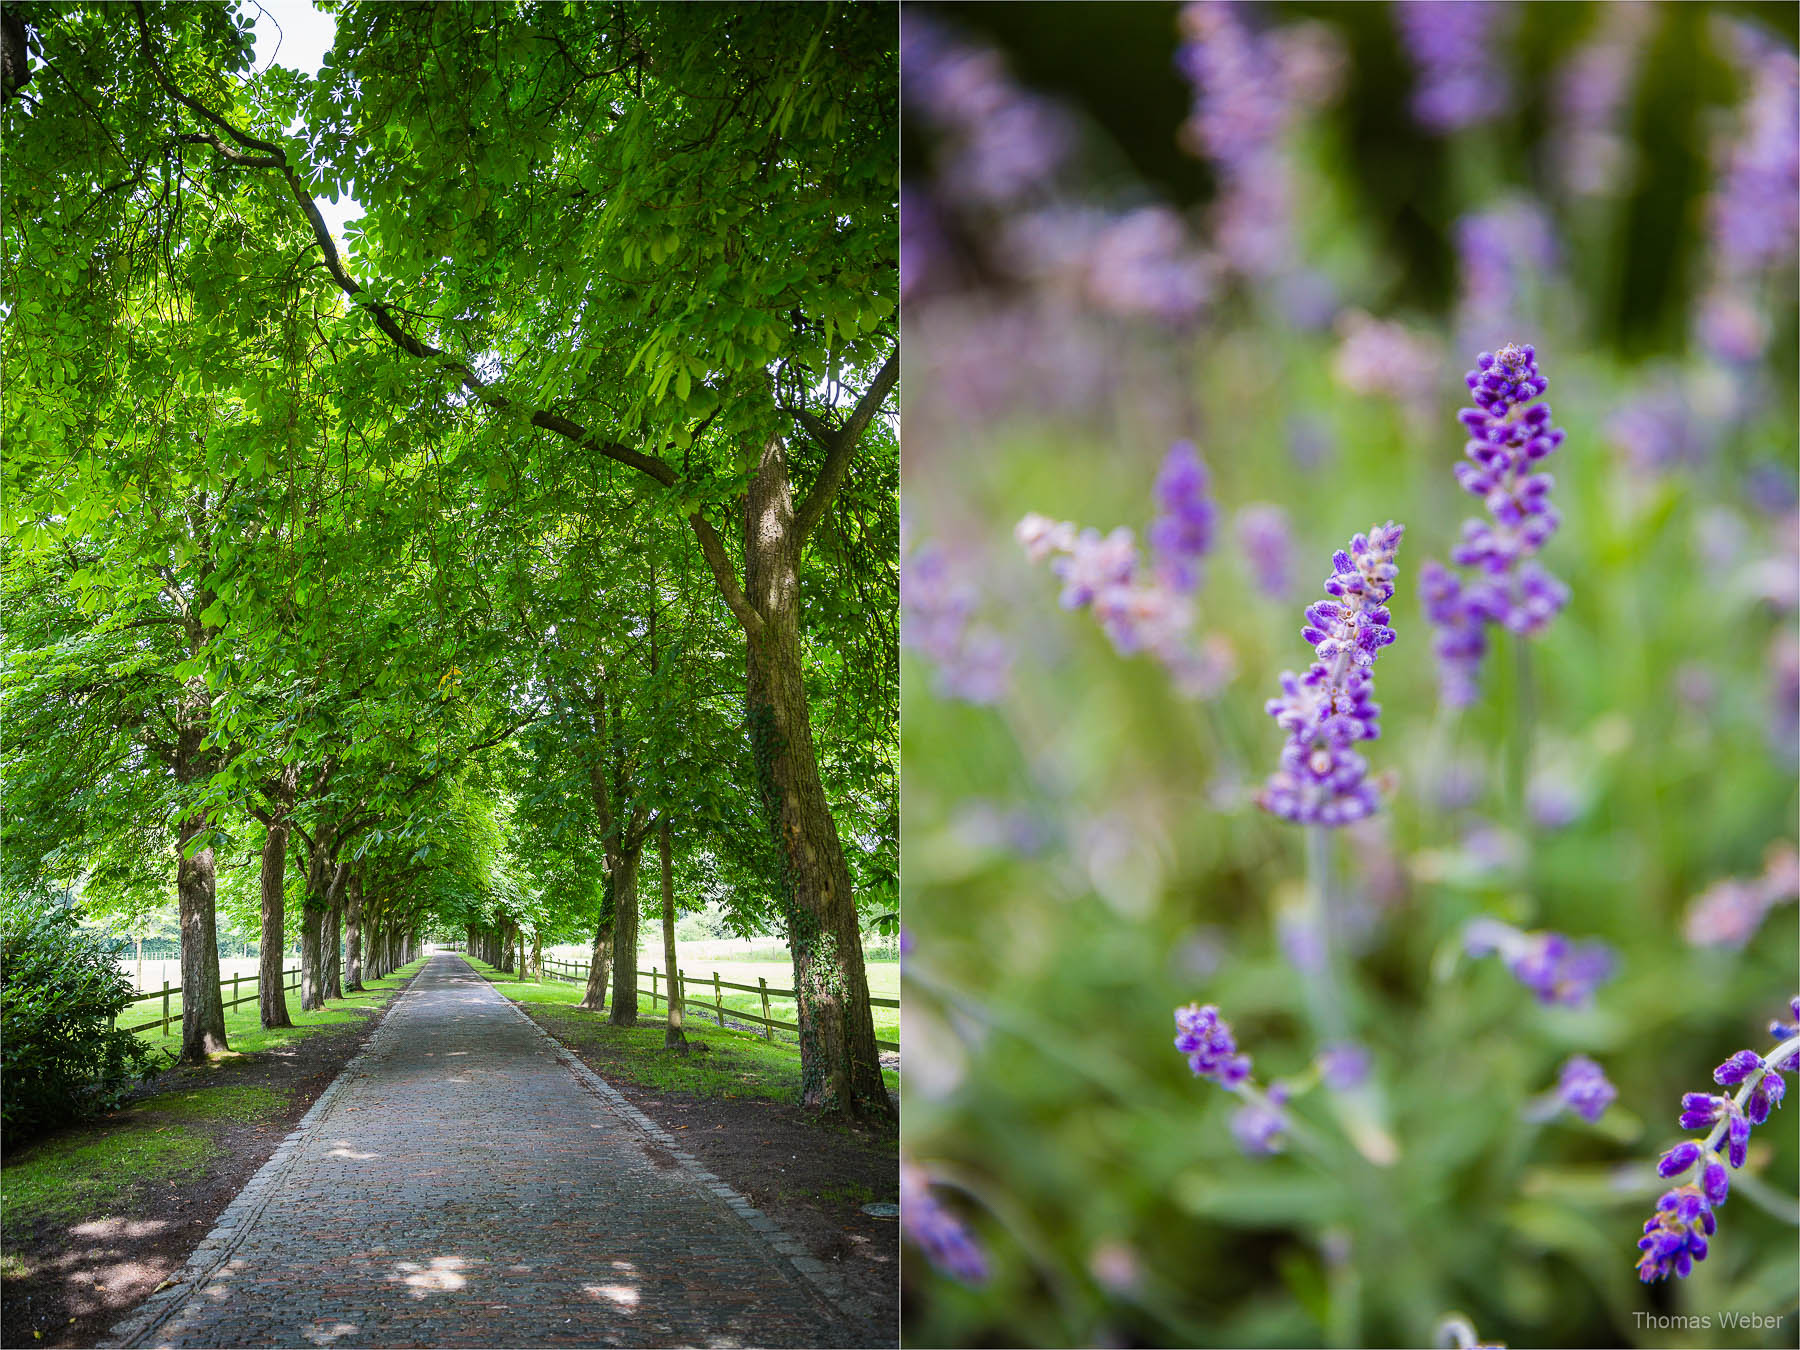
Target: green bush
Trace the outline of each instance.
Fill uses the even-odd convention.
[[[125,1007],[132,991],[128,980],[114,962],[110,938],[78,928],[76,911],[53,903],[7,900],[0,909],[0,1035],[5,1043],[0,1058],[0,1140],[8,1145],[60,1123],[113,1106],[133,1080],[155,1070],[159,1057],[134,1034],[112,1029],[112,1021]]]

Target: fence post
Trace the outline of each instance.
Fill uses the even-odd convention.
[[[652,971],[652,983],[651,996],[654,1009],[658,1002],[658,971],[657,967],[653,966]]]
[[[162,1003],[162,1022],[161,1033],[163,1037],[167,1038],[170,1018],[169,1001],[169,983],[166,978],[163,982]]]
[[[764,1035],[766,1040],[772,1041],[773,1033],[771,1011],[766,977],[759,977],[759,982],[764,1023]]]
[[[713,974],[713,978],[715,997],[715,1009],[716,1017],[719,1027],[723,1027],[722,999],[719,973],[715,970]]]
[[[234,974],[232,985],[232,990],[233,998],[231,1006],[235,1007],[239,1001],[239,989],[241,978],[241,973]]]

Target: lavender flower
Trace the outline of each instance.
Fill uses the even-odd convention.
[[[1562,1066],[1556,1093],[1561,1103],[1590,1123],[1597,1122],[1617,1096],[1617,1091],[1596,1062],[1585,1056],[1575,1055]]]
[[[1503,27],[1511,16],[1511,5],[1478,0],[1407,0],[1396,7],[1401,37],[1418,70],[1411,111],[1422,127],[1441,135],[1494,120],[1508,108],[1511,92],[1509,78],[1495,65],[1494,54],[1502,47]]]
[[[1547,931],[1525,933],[1505,923],[1485,917],[1470,921],[1464,932],[1464,952],[1473,957],[1498,955],[1512,974],[1544,1004],[1577,1007],[1586,1006],[1598,986],[1613,974],[1614,958],[1611,949],[1601,941],[1576,942],[1559,933]]]
[[[1392,597],[1397,570],[1394,559],[1404,528],[1392,522],[1352,538],[1348,551],[1338,551],[1324,589],[1333,599],[1309,607],[1302,635],[1314,645],[1318,659],[1303,677],[1287,671],[1281,676],[1282,697],[1268,701],[1266,710],[1288,736],[1278,768],[1256,800],[1265,810],[1295,823],[1340,826],[1372,814],[1379,806],[1379,794],[1366,778],[1367,764],[1352,746],[1379,737],[1379,706],[1373,702],[1372,666],[1379,652],[1395,640],[1386,603]]]
[[[1176,1009],[1174,1016],[1178,1034],[1174,1041],[1175,1048],[1187,1058],[1189,1068],[1196,1076],[1208,1078],[1222,1087],[1235,1090],[1249,1079],[1252,1066],[1250,1056],[1240,1053],[1229,1025],[1219,1018],[1217,1006],[1195,1004]]]
[[[1218,510],[1208,495],[1209,474],[1193,442],[1182,439],[1174,443],[1164,461],[1154,488],[1160,513],[1149,529],[1149,540],[1157,558],[1159,576],[1170,589],[1183,595],[1193,592],[1200,582],[1199,563],[1210,548]]]
[[[1288,600],[1292,593],[1294,564],[1292,536],[1288,516],[1279,506],[1259,503],[1241,508],[1234,517],[1237,542],[1257,588],[1273,600]]]
[[[903,1162],[901,1168],[901,1223],[904,1234],[922,1250],[936,1268],[949,1277],[970,1285],[982,1284],[989,1274],[986,1256],[963,1222],[931,1193],[929,1175],[915,1163]]]
[[[1737,1090],[1732,1094],[1684,1093],[1680,1123],[1684,1129],[1709,1131],[1701,1141],[1686,1140],[1667,1151],[1658,1162],[1658,1176],[1674,1180],[1699,1170],[1696,1177],[1663,1194],[1637,1245],[1641,1253],[1636,1267],[1643,1282],[1690,1275],[1694,1263],[1705,1258],[1716,1229],[1715,1211],[1728,1200],[1731,1169],[1742,1169],[1747,1159],[1750,1134],[1783,1100],[1787,1085],[1782,1073],[1800,1071],[1800,1025],[1772,1022],[1770,1034],[1781,1042],[1766,1057],[1746,1048],[1732,1055],[1713,1071],[1716,1084]],[[1789,1008],[1800,1021],[1800,998],[1793,999]]]
[[[1538,371],[1534,347],[1508,344],[1497,353],[1482,352],[1466,378],[1475,405],[1458,414],[1471,435],[1456,474],[1462,487],[1485,502],[1493,521],[1465,520],[1461,543],[1451,551],[1452,561],[1482,573],[1475,581],[1453,585],[1441,570],[1430,573],[1427,615],[1434,627],[1445,696],[1458,705],[1472,700],[1475,674],[1486,644],[1472,629],[1495,622],[1519,635],[1540,633],[1568,601],[1568,589],[1532,559],[1561,522],[1548,498],[1554,480],[1539,465],[1562,444],[1564,432],[1550,424],[1550,407],[1540,399],[1548,382]]]
[[[989,705],[1005,697],[1010,681],[1011,651],[994,630],[972,622],[979,596],[973,584],[955,574],[943,549],[926,543],[912,551],[902,567],[902,644],[919,652],[936,665],[936,689],[942,697]]]

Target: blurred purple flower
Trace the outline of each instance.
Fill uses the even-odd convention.
[[[1237,542],[1257,588],[1272,599],[1284,602],[1292,597],[1295,562],[1291,530],[1287,514],[1281,507],[1264,503],[1256,503],[1241,508],[1234,517]]]
[[[1565,828],[1579,819],[1586,804],[1586,797],[1579,784],[1566,772],[1547,769],[1533,774],[1527,789],[1527,809],[1533,823],[1542,830],[1557,830]]]
[[[906,1237],[922,1251],[940,1272],[969,1286],[985,1283],[989,1272],[987,1257],[964,1223],[934,1196],[928,1173],[916,1164],[904,1161],[901,1166],[901,1228]]]
[[[1252,1099],[1233,1113],[1229,1126],[1234,1138],[1244,1153],[1253,1156],[1271,1155],[1280,1151],[1281,1136],[1288,1124],[1286,1113],[1280,1109],[1286,1099],[1285,1091],[1278,1085],[1271,1085],[1266,1100]]]
[[[1560,1102],[1590,1123],[1597,1122],[1617,1096],[1617,1090],[1607,1079],[1603,1070],[1594,1060],[1582,1055],[1570,1057],[1561,1070],[1557,1091]]]
[[[1484,0],[1402,0],[1396,7],[1400,34],[1417,70],[1411,110],[1422,128],[1443,135],[1494,120],[1507,110],[1511,97],[1510,81],[1496,63],[1496,55],[1504,46],[1513,6]]]
[[[1212,546],[1218,509],[1209,494],[1209,474],[1194,443],[1181,439],[1172,445],[1159,471],[1153,490],[1159,511],[1147,534],[1157,562],[1158,577],[1173,591],[1189,595],[1199,586],[1201,561]]]
[[[1628,187],[1632,148],[1626,122],[1645,47],[1656,20],[1656,7],[1638,0],[1616,0],[1600,9],[1598,31],[1558,70],[1554,83],[1555,126],[1548,145],[1559,177],[1566,191],[1575,196],[1613,196]]]
[[[1746,24],[1728,23],[1728,33],[1750,86],[1733,135],[1724,143],[1718,167],[1719,179],[1708,208],[1717,261],[1727,277],[1746,278],[1765,268],[1792,267],[1800,237],[1800,138],[1795,129],[1800,122],[1800,62],[1792,51]]]
[[[1791,844],[1781,840],[1769,848],[1762,875],[1755,878],[1728,878],[1713,884],[1691,902],[1684,923],[1684,935],[1689,945],[1743,948],[1761,925],[1769,911],[1779,904],[1800,899],[1800,855]]]
[[[1500,921],[1484,917],[1473,920],[1464,929],[1464,949],[1469,956],[1497,955],[1517,979],[1534,993],[1540,1004],[1585,1007],[1598,986],[1612,976],[1615,958],[1609,946],[1598,941],[1576,942],[1558,933],[1546,931],[1526,933]]]
[[[1331,599],[1308,607],[1302,636],[1314,645],[1317,659],[1304,676],[1283,672],[1281,697],[1269,701],[1265,709],[1288,736],[1276,770],[1257,799],[1259,806],[1294,823],[1340,826],[1374,813],[1379,808],[1379,793],[1367,777],[1367,763],[1352,746],[1379,737],[1379,706],[1373,702],[1372,665],[1381,650],[1395,641],[1387,603],[1394,593],[1395,557],[1404,529],[1390,522],[1352,538],[1348,550],[1335,553],[1332,573],[1323,586]]]
[[[1074,144],[1073,124],[1058,104],[1021,88],[1012,79],[999,53],[963,42],[917,7],[902,12],[902,104],[906,115],[941,135],[938,187],[960,201],[979,207],[1004,207],[1047,187],[1062,169]]]
[[[1388,397],[1410,409],[1423,410],[1432,406],[1445,359],[1437,341],[1396,322],[1378,320],[1360,310],[1348,310],[1338,317],[1337,328],[1341,341],[1333,357],[1332,374],[1340,386],[1359,395]]]
[[[1495,207],[1460,218],[1456,228],[1461,290],[1457,326],[1463,343],[1483,346],[1527,326],[1534,318],[1530,299],[1559,261],[1559,247],[1549,215],[1535,201],[1515,197]]]
[[[1611,416],[1606,425],[1607,439],[1634,470],[1642,474],[1661,473],[1702,462],[1712,450],[1712,437],[1687,399],[1674,372],[1663,370],[1644,382],[1645,386]]]
[[[1353,1042],[1343,1042],[1324,1048],[1318,1059],[1323,1083],[1333,1091],[1345,1092],[1358,1088],[1367,1080],[1372,1064],[1372,1058],[1366,1047]]]
[[[1418,581],[1423,613],[1434,630],[1434,651],[1438,664],[1441,699],[1451,707],[1467,707],[1479,696],[1477,676],[1488,646],[1485,629],[1486,603],[1473,603],[1465,597],[1462,580],[1434,559],[1427,559],[1420,569]]]
[[[1010,683],[1011,650],[994,630],[972,622],[980,597],[973,583],[956,575],[943,549],[929,543],[915,548],[902,564],[902,644],[930,660],[936,667],[936,689],[942,697],[980,704],[996,703],[1005,696]]]
[[[1214,211],[1214,235],[1220,252],[1238,272],[1253,278],[1269,278],[1294,266],[1292,173],[1281,142],[1294,115],[1328,102],[1340,87],[1345,61],[1342,44],[1331,29],[1314,22],[1267,34],[1252,32],[1242,20],[1242,11],[1228,0],[1191,0],[1181,11],[1182,42],[1175,63],[1194,90],[1194,105],[1178,136],[1184,148],[1214,165],[1220,187]]]

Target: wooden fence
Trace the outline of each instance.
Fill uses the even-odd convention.
[[[160,991],[152,990],[134,996],[127,1005],[160,998],[162,1006],[160,1018],[119,1029],[133,1032],[139,1032],[160,1026],[162,1036],[168,1037],[171,1019],[170,996],[182,994],[181,986],[171,986],[165,980]],[[240,985],[245,984],[257,985],[260,981],[260,974],[236,975],[229,980],[220,979],[221,994],[229,986],[232,997],[222,1005],[228,1009],[243,1003],[256,1001],[259,995],[255,993],[240,997]],[[299,989],[300,967],[283,970],[284,989]],[[293,976],[291,982],[285,980],[286,976]]]
[[[695,982],[687,973],[678,969],[676,973],[679,995],[686,1010],[712,1011],[720,1029],[733,1030],[725,1026],[725,1016],[761,1025],[764,1040],[773,1041],[773,1031],[779,1029],[799,1033],[798,1024],[771,1018],[770,998],[794,999],[795,991],[769,987],[766,980],[760,977],[757,987],[723,981],[715,970],[709,980],[701,979],[702,996],[709,985],[713,993],[712,1004],[695,1000],[689,991]],[[585,984],[590,963],[567,962],[546,958],[543,967],[557,978]],[[722,994],[726,989],[761,995],[762,1015],[723,1007]],[[654,967],[648,971],[636,971],[640,980],[647,975],[650,980],[650,989],[639,988],[639,993],[650,996],[653,1007],[666,999],[658,984],[667,982],[667,975]],[[899,1009],[899,999],[870,997],[871,1006]],[[877,1039],[879,1049],[898,1051],[901,1046],[896,1042]]]

